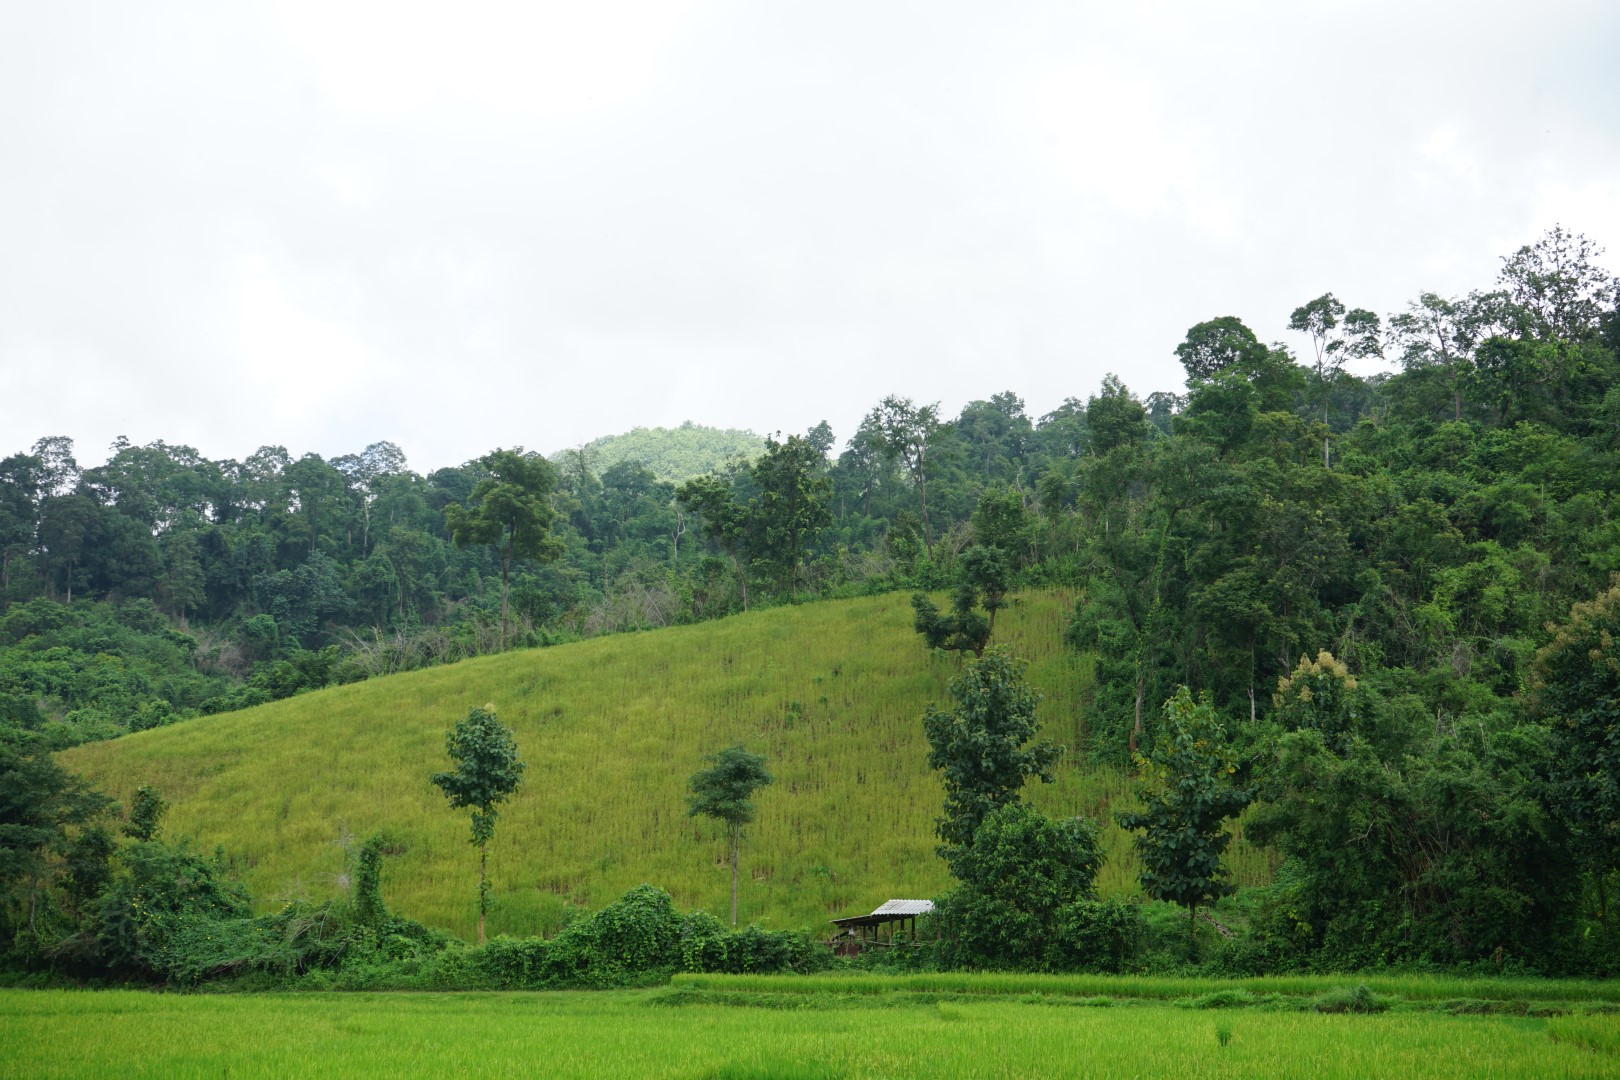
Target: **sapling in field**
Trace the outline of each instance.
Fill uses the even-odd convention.
[[[724,824],[727,832],[728,854],[731,870],[731,924],[737,924],[740,847],[744,826],[754,820],[755,809],[750,797],[759,788],[771,784],[774,779],[766,769],[764,756],[749,753],[741,743],[706,758],[713,765],[694,774],[690,779],[689,816],[707,816]]]
[[[453,809],[471,809],[471,842],[479,848],[480,868],[478,899],[478,939],[481,946],[485,940],[485,924],[489,903],[487,872],[487,855],[498,815],[497,807],[518,788],[524,768],[512,731],[499,722],[492,704],[471,709],[447,736],[447,749],[456,769],[433,774],[430,781],[443,790]]]

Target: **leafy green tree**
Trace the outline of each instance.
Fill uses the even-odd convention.
[[[1307,727],[1282,735],[1265,770],[1265,796],[1244,828],[1249,841],[1273,846],[1286,857],[1275,908],[1258,921],[1261,935],[1293,945],[1331,965],[1358,966],[1406,961],[1446,964],[1515,960],[1541,967],[1571,942],[1579,873],[1572,856],[1568,826],[1543,804],[1551,733],[1538,725],[1500,726],[1481,718],[1461,732],[1436,731],[1435,715],[1419,706],[1398,723],[1407,728],[1404,751],[1383,757],[1360,735],[1352,734],[1338,753],[1327,746],[1321,729]]]
[[[478,928],[479,944],[485,942],[485,919],[490,905],[487,872],[488,847],[494,835],[499,806],[518,789],[525,766],[519,755],[514,733],[499,721],[491,703],[481,707],[475,707],[447,734],[447,751],[456,769],[433,774],[429,780],[443,791],[453,809],[469,809],[471,813],[471,842],[479,848]]]
[[[259,604],[275,619],[282,642],[313,644],[313,637],[327,618],[347,611],[349,604],[337,562],[322,552],[316,552],[295,568],[261,576],[254,583],[254,592]]]
[[[988,401],[971,401],[965,405],[952,425],[966,472],[966,477],[980,480],[989,485],[1017,485],[1024,482],[1034,444],[1034,432],[1023,401],[1017,394],[1009,391],[993,395]]]
[[[1152,750],[1137,757],[1141,776],[1139,791],[1145,810],[1115,815],[1122,828],[1142,831],[1135,844],[1142,865],[1141,882],[1149,896],[1187,907],[1190,950],[1195,947],[1196,911],[1199,904],[1207,904],[1233,891],[1220,860],[1231,838],[1221,825],[1249,805],[1250,794],[1233,783],[1237,768],[1222,727],[1211,704],[1195,701],[1184,686],[1165,704],[1165,719]]]
[[[242,884],[230,879],[222,854],[207,857],[192,851],[184,841],[174,844],[153,840],[129,844],[117,855],[118,869],[99,897],[93,921],[98,961],[119,975],[153,979],[170,979],[195,963],[193,951],[211,936],[218,936],[225,924],[251,916],[251,899]]]
[[[980,605],[988,614],[986,638],[993,634],[997,614],[1006,604],[1006,596],[1012,586],[1012,569],[1006,553],[1001,547],[982,544],[972,544],[962,554],[959,561],[963,582],[976,592]]]
[[[1391,342],[1398,349],[1405,371],[1415,375],[1428,372],[1438,373],[1451,397],[1453,420],[1462,420],[1464,394],[1476,371],[1476,357],[1480,345],[1499,331],[1498,315],[1507,303],[1504,294],[1470,293],[1467,297],[1447,299],[1426,291],[1403,312],[1389,318]]]
[[[764,451],[751,466],[751,475],[759,491],[753,511],[764,554],[777,569],[779,581],[787,587],[790,597],[795,596],[800,572],[807,551],[821,531],[831,522],[830,503],[832,483],[826,474],[825,458],[808,439],[792,434],[781,444],[767,436]]]
[[[1574,604],[1566,621],[1554,629],[1552,640],[1538,653],[1533,670],[1532,702],[1536,712],[1551,725],[1553,736],[1553,805],[1569,826],[1586,869],[1597,886],[1600,919],[1608,921],[1607,877],[1620,868],[1620,579],[1613,586],[1590,601]]]
[[[945,797],[942,817],[936,819],[936,830],[942,841],[940,853],[955,870],[962,853],[971,846],[982,821],[996,808],[1019,801],[1022,787],[1031,776],[1049,784],[1060,749],[1046,740],[1030,744],[1040,727],[1034,710],[1041,697],[1025,680],[1022,663],[1004,646],[995,646],[969,665],[948,687],[956,705],[947,711],[928,705],[922,723],[931,748],[927,763],[943,774]]]
[[[863,429],[873,433],[884,457],[891,462],[898,462],[910,477],[918,492],[925,550],[932,550],[927,499],[927,482],[931,450],[941,427],[938,412],[938,402],[918,407],[908,398],[891,395],[882,400],[867,416]]]
[[[307,554],[313,556],[320,548],[323,537],[329,541],[328,549],[337,548],[339,531],[346,531],[351,521],[352,505],[346,476],[317,454],[309,453],[284,467],[281,474],[290,502],[297,505],[298,514],[281,519],[286,539],[307,546]]]
[[[38,534],[41,548],[53,577],[59,572],[67,601],[72,602],[75,583],[82,580],[81,563],[92,554],[102,511],[92,498],[83,494],[73,493],[46,498],[43,502]]]
[[[1273,699],[1272,718],[1280,722],[1287,730],[1314,729],[1321,732],[1326,745],[1337,752],[1343,752],[1360,721],[1357,698],[1358,682],[1345,665],[1324,649],[1314,661],[1303,656],[1289,677],[1279,680]]]
[[[1267,349],[1241,320],[1233,316],[1224,316],[1197,324],[1188,330],[1184,341],[1176,347],[1175,353],[1187,372],[1189,380],[1209,379],[1219,372],[1233,366],[1244,368],[1253,366],[1262,359]]]
[[[474,485],[465,505],[445,506],[445,520],[453,541],[459,548],[474,544],[492,545],[499,559],[502,577],[500,642],[503,649],[506,643],[510,569],[515,560],[552,561],[562,553],[561,545],[550,533],[555,514],[547,499],[556,486],[556,471],[544,457],[518,449],[498,449],[476,460],[487,474]]]
[[[688,512],[700,516],[703,533],[723,549],[731,560],[738,582],[742,607],[748,609],[747,570],[744,561],[751,530],[750,516],[745,505],[737,499],[730,481],[722,476],[711,474],[693,478],[680,486],[675,493],[676,502]]]
[[[23,565],[34,550],[42,479],[40,459],[24,454],[13,454],[0,461],[0,608],[5,604],[11,589],[13,568]]]
[[[342,455],[331,460],[331,466],[343,475],[359,496],[361,505],[361,531],[360,553],[370,552],[370,536],[373,507],[389,478],[406,472],[407,461],[404,453],[394,442],[380,441],[369,445],[359,454]]]
[[[974,537],[977,543],[985,547],[998,549],[1013,565],[1023,565],[1033,558],[1033,530],[1030,513],[1026,506],[1024,492],[1016,488],[993,486],[980,495],[971,518]]]
[[[970,844],[959,854],[954,870],[961,884],[940,898],[936,907],[947,966],[1049,968],[1062,956],[1061,929],[1063,910],[1076,902],[1095,899],[1095,877],[1105,858],[1096,822],[1080,817],[1056,821],[1021,803],[1007,803],[987,814]]]
[[[1324,428],[1328,425],[1333,386],[1339,379],[1348,360],[1382,356],[1381,325],[1377,315],[1365,309],[1348,310],[1332,293],[1327,293],[1293,310],[1290,317],[1289,329],[1307,334],[1311,339],[1316,358],[1317,391],[1322,400]],[[1323,454],[1325,467],[1331,464],[1329,436],[1324,432]]]
[[[1122,447],[1135,447],[1147,439],[1152,430],[1143,404],[1116,375],[1110,373],[1104,377],[1099,394],[1088,398],[1085,414],[1088,434],[1087,449],[1090,454],[1101,455]]]
[[[764,756],[748,752],[740,743],[707,757],[711,767],[695,772],[689,781],[688,816],[705,816],[720,823],[726,828],[728,859],[731,871],[731,922],[734,927],[738,919],[738,882],[741,844],[745,827],[755,819],[756,809],[751,799],[757,790],[774,782],[774,778],[767,769]]]
[[[157,840],[161,831],[162,820],[168,809],[168,803],[156,789],[148,785],[141,785],[135,792],[122,830],[125,835],[142,842]]]
[[[973,584],[963,581],[952,591],[952,607],[949,613],[943,613],[925,593],[916,593],[910,598],[914,614],[913,628],[923,639],[928,648],[971,653],[976,657],[983,655],[991,633],[991,621],[975,609],[980,594]]]
[[[59,766],[36,739],[0,729],[0,930],[6,931],[0,943],[9,943],[16,934],[33,935],[48,904],[48,893],[54,861],[70,852],[73,831],[97,819],[111,807],[111,801]]]
[[[1522,333],[1539,340],[1583,341],[1594,335],[1606,310],[1613,310],[1616,301],[1614,277],[1597,264],[1605,249],[1585,236],[1555,225],[1533,244],[1520,247],[1513,255],[1505,257],[1499,277]]]
[[[1007,558],[999,548],[974,543],[964,551],[958,561],[959,582],[953,590],[951,611],[943,614],[926,594],[916,592],[911,599],[914,615],[914,627],[929,648],[971,653],[976,657],[982,655],[993,632],[996,613],[1006,604],[1005,597],[1011,586],[1012,574]]]
[[[178,618],[181,630],[187,630],[187,613],[201,607],[206,598],[206,576],[201,563],[201,549],[195,531],[187,529],[169,533],[162,546],[164,566],[155,591],[158,597]]]

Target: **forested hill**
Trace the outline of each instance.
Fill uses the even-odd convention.
[[[1265,343],[1229,313],[1192,326],[1175,352],[1187,371],[1186,393],[1138,394],[1115,377],[1037,418],[1012,391],[967,404],[954,418],[905,396],[883,397],[838,451],[826,426],[766,442],[756,458],[674,485],[635,465],[559,471],[538,455],[499,450],[464,465],[419,475],[386,443],[331,461],[270,447],[242,462],[209,462],[181,446],[120,446],[107,466],[80,470],[63,438],[0,461],[0,696],[6,741],[59,746],[341,681],[525,645],[703,620],[804,599],[917,589],[915,624],[931,645],[980,649],[1011,589],[1060,586],[1076,600],[1042,648],[1066,648],[1093,679],[1072,750],[1122,774],[1140,752],[1220,746],[1221,772],[1253,802],[1243,829],[1286,861],[1275,890],[1257,898],[1250,965],[1530,964],[1541,970],[1620,970],[1620,919],[1609,915],[1620,877],[1620,287],[1589,240],[1559,228],[1505,257],[1495,279],[1460,297],[1421,293],[1385,316],[1322,294],[1292,311],[1293,346]],[[615,694],[657,696],[664,671],[626,668]],[[824,682],[779,706],[796,723],[825,693],[830,724],[842,719]],[[624,739],[666,738],[655,715]],[[380,708],[358,718],[376,730],[392,715]],[[206,727],[228,743],[230,716]],[[590,767],[610,770],[609,739]]]
[[[601,477],[616,466],[643,467],[660,481],[678,484],[698,476],[722,470],[732,463],[752,461],[764,448],[764,439],[750,431],[707,427],[687,421],[677,428],[638,427],[622,434],[603,436],[579,447],[555,452],[548,457],[562,471],[585,469]]]
[[[1594,598],[1620,564],[1616,286],[1585,239],[1560,229],[1504,258],[1499,276],[1464,297],[1423,294],[1385,317],[1322,295],[1294,311],[1292,346],[1263,344],[1238,317],[1223,314],[1190,328],[1179,348],[1188,391],[1140,394],[1113,377],[1038,417],[1010,390],[944,416],[935,404],[885,396],[840,443],[826,426],[764,443],[755,457],[676,484],[629,459],[602,468],[585,453],[554,467],[537,454],[492,453],[463,464],[417,472],[389,442],[328,459],[271,445],[241,460],[209,460],[186,446],[118,444],[106,464],[81,469],[70,438],[48,436],[0,461],[0,720],[8,730],[38,730],[56,747],[291,695],[301,690],[510,648],[702,620],[792,599],[959,585],[969,567],[997,566],[1011,584],[1084,586],[1070,642],[1103,658],[1100,707],[1119,722],[1096,751],[1122,761],[1177,683],[1210,692],[1228,717],[1264,720],[1276,685],[1305,657],[1328,649],[1405,708],[1451,726],[1506,707],[1529,685],[1533,656],[1576,602]],[[501,492],[521,496],[529,542],[508,551],[484,508]],[[634,432],[609,443],[616,453],[655,433]]]

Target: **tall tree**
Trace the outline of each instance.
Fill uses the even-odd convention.
[[[750,533],[750,516],[745,505],[736,498],[732,484],[726,477],[712,474],[691,479],[677,489],[675,496],[678,506],[702,519],[702,532],[720,546],[731,559],[740,590],[742,607],[746,611],[748,607],[747,579],[748,571],[744,557],[747,550]]]
[[[1315,353],[1315,368],[1318,379],[1318,392],[1322,398],[1324,429],[1328,426],[1333,385],[1338,381],[1348,360],[1382,356],[1380,317],[1365,309],[1348,310],[1332,293],[1327,293],[1293,310],[1288,328],[1310,336]],[[1328,433],[1324,432],[1323,452],[1324,466],[1331,466],[1331,446]]]
[[[1142,866],[1141,883],[1151,897],[1187,906],[1190,950],[1194,947],[1197,908],[1233,891],[1220,859],[1232,836],[1221,829],[1224,821],[1244,810],[1251,797],[1232,783],[1236,765],[1212,705],[1195,701],[1184,686],[1165,705],[1165,721],[1151,751],[1137,758],[1142,777],[1139,792],[1145,810],[1115,815],[1124,829],[1144,831],[1135,843]]]
[[[4,606],[11,584],[13,567],[20,565],[34,552],[42,481],[42,467],[39,458],[25,454],[13,454],[0,461],[0,609]]]
[[[929,453],[940,427],[937,403],[917,407],[909,398],[892,395],[883,399],[868,415],[867,422],[878,437],[885,456],[892,461],[897,461],[910,476],[918,491],[925,548],[931,549],[931,543],[927,497],[927,478],[929,467]]]
[[[1535,339],[1580,342],[1594,335],[1606,310],[1612,310],[1616,302],[1615,278],[1596,263],[1605,250],[1585,236],[1555,225],[1533,244],[1524,246],[1512,255],[1504,257],[1499,279],[1518,318],[1520,332]]]
[[[956,705],[947,711],[928,705],[922,722],[930,745],[929,766],[943,773],[945,796],[942,816],[936,820],[936,830],[943,843],[939,851],[956,872],[961,853],[971,845],[982,821],[995,808],[1019,801],[1022,787],[1031,776],[1049,784],[1060,749],[1046,740],[1030,744],[1040,727],[1034,711],[1041,695],[1025,682],[1022,663],[1003,645],[989,649],[982,658],[969,664],[948,687]]]
[[[562,545],[550,533],[555,514],[548,500],[556,485],[556,471],[543,456],[518,449],[498,449],[476,460],[487,474],[475,484],[465,504],[445,506],[445,521],[455,544],[462,548],[474,543],[493,546],[501,564],[501,648],[506,645],[510,570],[515,560],[553,561],[562,553]]]
[[[361,554],[370,553],[370,542],[372,508],[379,494],[382,481],[391,476],[405,472],[407,463],[404,453],[396,444],[388,441],[380,441],[369,445],[359,454],[342,455],[331,460],[331,465],[344,475],[360,496],[362,516]]]
[[[519,786],[525,766],[520,757],[513,732],[499,721],[492,703],[475,707],[447,734],[447,751],[456,768],[433,774],[429,779],[444,792],[452,808],[471,810],[471,842],[479,848],[478,937],[481,946],[485,941],[485,924],[489,903],[487,859],[489,845],[494,835],[499,805],[510,797]]]
[[[1185,339],[1174,351],[1186,370],[1189,381],[1208,379],[1224,369],[1235,366],[1246,368],[1262,362],[1268,350],[1241,320],[1233,316],[1224,316],[1197,324],[1188,330]]]
[[[785,584],[791,597],[796,597],[796,589],[806,552],[820,532],[831,522],[830,503],[832,484],[826,473],[825,458],[808,439],[792,434],[781,444],[767,436],[765,450],[750,468],[758,493],[754,513],[767,558],[777,567],[780,583]]]
[[[1567,621],[1553,629],[1553,639],[1538,654],[1533,671],[1532,705],[1552,726],[1555,752],[1553,759],[1554,806],[1571,831],[1585,867],[1596,886],[1600,919],[1608,922],[1607,878],[1620,867],[1620,579],[1618,575],[1613,586],[1590,601],[1574,604]]]
[[[181,530],[166,535],[162,544],[163,560],[163,571],[157,582],[156,594],[178,618],[182,631],[187,630],[187,613],[196,610],[205,600],[206,577],[201,564],[201,551],[195,530]]]
[[[756,809],[752,801],[755,791],[774,782],[762,755],[751,754],[740,742],[706,758],[712,765],[692,775],[689,783],[688,816],[706,816],[722,824],[726,830],[728,856],[731,872],[731,922],[734,927],[738,920],[738,885],[741,845],[744,827],[755,819]]]
[[[1503,310],[1504,295],[1472,293],[1466,297],[1447,299],[1426,291],[1403,312],[1389,318],[1392,343],[1399,349],[1404,368],[1409,372],[1432,370],[1439,371],[1452,397],[1453,419],[1461,420],[1464,389],[1475,368],[1477,347],[1499,330],[1497,314]]]
[[[110,807],[110,800],[90,788],[83,780],[63,770],[40,743],[0,730],[0,760],[0,928],[8,940],[34,928],[47,889],[53,858],[67,853],[71,843],[70,830],[94,820]]]

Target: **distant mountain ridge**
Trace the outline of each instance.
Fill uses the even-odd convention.
[[[713,472],[737,457],[752,459],[764,449],[764,438],[748,430],[713,428],[686,421],[678,428],[638,427],[621,434],[604,436],[576,448],[563,449],[548,455],[550,460],[562,467],[576,451],[584,452],[590,470],[599,475],[616,464],[628,461],[641,461],[660,480],[676,483]]]

